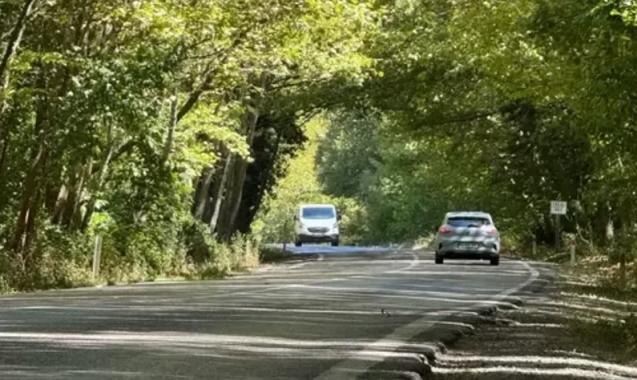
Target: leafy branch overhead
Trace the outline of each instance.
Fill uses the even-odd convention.
[[[442,214],[450,209],[485,209],[497,216],[500,224],[516,240],[514,247],[525,246],[533,237],[552,244],[554,227],[547,214],[550,199],[567,199],[578,205],[567,219],[564,231],[576,233],[586,241],[606,244],[606,230],[623,226],[623,233],[632,233],[628,227],[634,224],[635,123],[634,92],[637,59],[635,18],[636,8],[625,2],[530,0],[472,2],[424,1],[399,2],[384,16],[382,28],[366,46],[368,55],[375,59],[375,73],[358,88],[348,88],[346,94],[351,101],[338,118],[334,118],[318,158],[319,174],[328,193],[358,198],[367,207],[368,239],[373,241],[414,239],[435,229]]]
[[[164,0],[134,1],[78,0],[13,0],[0,3],[0,275],[6,261],[20,284],[30,277],[51,278],[37,271],[49,260],[86,267],[93,235],[103,233],[113,267],[144,268],[145,273],[167,273],[195,262],[221,263],[211,251],[257,229],[275,237],[275,220],[302,199],[290,186],[309,186],[311,197],[343,203],[352,229],[372,240],[397,240],[419,236],[437,225],[441,213],[450,208],[488,208],[521,241],[533,234],[550,242],[551,221],[544,216],[548,200],[557,197],[577,201],[581,210],[564,224],[588,240],[604,241],[607,227],[631,226],[635,221],[634,187],[637,139],[634,84],[637,78],[635,5],[620,0],[402,1],[372,0]],[[294,176],[304,172],[313,174],[306,182]]]
[[[115,243],[114,250],[147,263],[157,261],[156,249],[169,257],[177,247],[190,244],[179,232],[183,225],[203,221],[220,240],[229,240],[238,231],[247,232],[265,194],[284,172],[284,163],[304,141],[300,123],[325,102],[318,98],[316,87],[362,82],[374,64],[362,51],[365,39],[378,28],[378,13],[370,2],[340,0],[329,2],[302,1],[165,1],[119,2],[79,0],[41,1],[2,1],[0,27],[0,154],[2,231],[0,241],[4,250],[26,270],[44,259],[54,230],[70,236],[90,236],[106,219],[111,221],[106,232]],[[129,252],[130,241],[139,237],[135,231],[164,231],[154,250]]]

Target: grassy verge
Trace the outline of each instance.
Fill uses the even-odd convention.
[[[600,250],[585,244],[578,244],[576,251],[576,265],[570,265],[570,247],[566,246],[559,250],[539,245],[534,250],[525,244],[523,249],[517,248],[514,255],[528,260],[549,262],[557,264],[560,278],[557,284],[559,293],[557,299],[560,305],[570,312],[567,325],[570,335],[579,347],[594,348],[597,354],[605,356],[606,360],[628,364],[637,364],[637,262],[628,262],[625,267],[625,273],[621,275],[619,265]]]
[[[259,253],[259,261],[263,264],[273,264],[289,260],[292,256],[290,252],[286,251],[281,248],[267,247],[262,247]]]
[[[109,286],[135,283],[160,281],[221,279],[234,274],[249,271],[261,265],[286,260],[289,256],[283,251],[263,247],[256,238],[246,236],[240,236],[227,243],[219,243],[208,237],[197,245],[174,250],[155,251],[151,257],[157,260],[149,260],[147,246],[135,247],[124,254],[113,248],[111,241],[104,243],[99,276],[95,280],[92,275],[92,256],[87,249],[70,250],[64,247],[44,250],[31,267],[25,268],[19,259],[0,252],[0,294],[57,289],[64,289],[105,285]]]
[[[626,277],[628,281],[621,281],[617,265],[613,265],[606,258],[599,256],[585,258],[577,266],[564,268],[562,280],[559,284],[562,297],[568,302],[578,306],[575,315],[568,327],[572,335],[581,341],[582,346],[593,347],[606,354],[614,361],[627,364],[637,364],[637,287],[634,266],[630,264]]]

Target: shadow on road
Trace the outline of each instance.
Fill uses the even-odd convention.
[[[491,268],[478,262],[460,262],[449,265],[434,265],[432,254],[378,247],[338,247],[310,245],[290,248],[298,255],[323,254],[326,259],[221,281],[162,284],[144,284],[109,288],[27,294],[0,298],[0,379],[15,380],[48,379],[122,379],[150,380],[177,379],[313,379],[341,361],[365,349],[369,351],[365,361],[375,361],[394,349],[374,343],[416,320],[444,317],[478,302],[493,304],[492,297],[528,278],[528,273],[518,262],[506,261],[498,268]]]
[[[475,261],[461,260],[453,261],[447,260],[449,261],[445,261],[442,265],[449,266],[491,266],[489,260],[479,260]]]
[[[299,247],[294,246],[294,244],[286,244],[286,250],[293,254],[332,254],[339,255],[357,253],[367,253],[390,252],[395,248],[385,247],[371,247],[349,246],[339,246],[335,247],[328,245],[306,245]],[[283,244],[271,244],[270,247],[283,249]]]

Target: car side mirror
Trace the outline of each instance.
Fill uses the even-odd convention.
[[[342,218],[342,215],[340,214],[337,215],[337,219],[339,222]]]

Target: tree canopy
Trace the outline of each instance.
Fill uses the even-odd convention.
[[[287,210],[300,200],[294,186],[309,186],[346,209],[357,241],[393,241],[416,238],[434,230],[446,210],[463,208],[488,210],[521,243],[533,237],[551,244],[553,224],[547,213],[549,200],[562,199],[571,202],[564,231],[604,245],[609,229],[629,233],[637,220],[634,189],[637,178],[635,84],[637,73],[637,4],[618,0],[522,0],[500,1],[366,0],[197,0],[193,1],[0,0],[0,237],[0,273],[10,273],[12,286],[58,286],[58,277],[89,265],[93,236],[104,235],[107,268],[139,268],[142,277],[180,272],[191,263],[207,263],[240,236],[252,234],[279,240]],[[309,172],[307,181],[297,178],[300,172]]]

